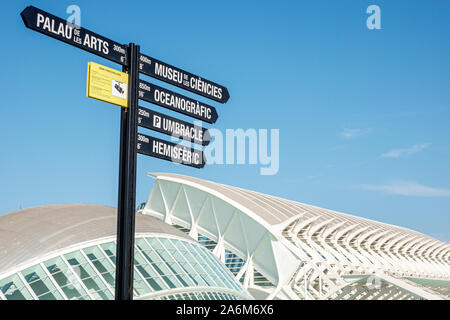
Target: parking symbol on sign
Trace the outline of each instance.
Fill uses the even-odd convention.
[[[161,128],[161,117],[160,117],[156,115],[154,115],[153,118],[153,126],[157,128]]]

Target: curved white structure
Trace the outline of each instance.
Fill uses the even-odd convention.
[[[175,174],[156,173],[150,175],[156,178],[150,197],[141,211],[145,214],[151,215],[179,228],[204,245],[230,269],[238,280],[257,298],[277,299],[450,299],[450,245],[408,229],[263,194],[199,179]]]
[[[115,208],[95,205],[77,205],[55,205],[36,207],[0,215],[0,300],[93,300],[114,298],[115,275],[116,225],[117,214]],[[174,228],[152,217],[137,214],[134,262],[134,299],[165,299],[196,300],[253,299],[231,274],[211,253],[185,234]]]

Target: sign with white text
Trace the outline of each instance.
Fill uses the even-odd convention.
[[[139,88],[138,97],[143,100],[163,107],[189,116],[209,123],[213,123],[217,120],[218,116],[215,108],[211,106],[172,91],[147,82],[139,79]]]
[[[22,11],[21,16],[26,27],[74,46],[105,58],[122,65],[127,65],[127,61],[126,57],[127,47],[97,34],[79,26],[70,23],[65,20],[32,6],[29,6]]]
[[[211,138],[207,129],[200,126],[194,125],[185,121],[177,119],[155,111],[144,108],[140,106],[138,108],[138,126],[139,126],[172,136],[173,137],[205,146],[209,144]]]
[[[136,149],[138,153],[185,165],[197,168],[203,168],[205,164],[204,156],[202,151],[164,140],[138,133]]]
[[[145,55],[141,54],[139,62],[139,71],[144,74],[192,92],[221,103],[226,103],[229,98],[229,94],[227,88],[216,83],[205,79],[186,71]]]

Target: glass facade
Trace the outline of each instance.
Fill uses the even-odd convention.
[[[138,236],[135,240],[134,275],[134,299],[185,299],[189,300],[218,299],[251,299],[251,297],[234,278],[231,272],[224,266],[206,249],[194,243],[185,240],[165,237]],[[13,274],[0,279],[0,300],[109,300],[114,299],[116,248],[115,241],[105,241],[92,245],[79,248],[37,263]]]
[[[235,253],[225,248],[225,265],[232,274],[236,277],[239,272],[244,265],[246,261]],[[261,273],[255,269],[254,272],[254,284],[263,287],[274,287],[273,283],[269,280]],[[206,236],[199,233],[198,236],[198,241],[202,246],[206,248],[211,252],[213,251],[217,244],[216,242],[210,239]],[[189,235],[190,229],[182,227],[178,225],[173,225],[177,228]],[[239,280],[240,283],[243,283],[244,279],[244,274]]]

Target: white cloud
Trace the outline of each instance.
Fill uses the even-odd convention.
[[[360,187],[365,190],[382,192],[385,193],[390,194],[407,196],[426,197],[450,197],[450,189],[435,188],[419,184],[415,182],[404,181],[400,181],[382,185],[361,185]]]
[[[386,153],[382,154],[381,157],[396,158],[403,156],[406,156],[414,154],[419,152],[427,148],[432,144],[430,143],[424,143],[422,144],[416,144],[409,148],[399,149],[395,149],[391,150]]]
[[[346,139],[350,139],[362,136],[367,134],[373,130],[370,128],[360,129],[356,129],[344,128],[340,133],[341,136]]]

